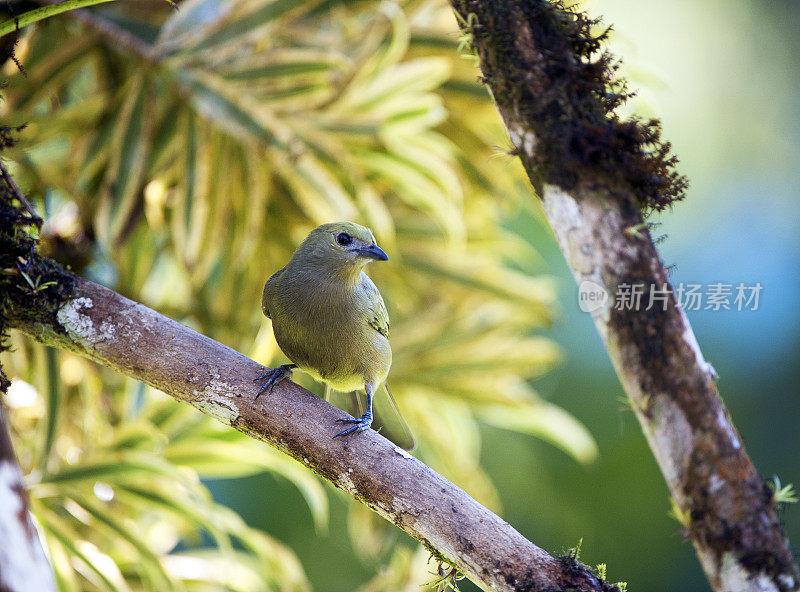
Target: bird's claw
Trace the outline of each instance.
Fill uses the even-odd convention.
[[[256,382],[267,379],[256,395],[256,399],[265,392],[271,393],[275,386],[283,380],[291,376],[292,370],[296,366],[292,364],[284,364],[268,371],[254,380]]]
[[[362,418],[341,418],[336,420],[337,422],[355,424],[361,423],[365,420]]]
[[[337,419],[336,421],[341,423],[352,424],[351,426],[339,433],[333,436],[335,438],[341,437],[366,430],[370,428],[372,423],[372,415],[365,415],[359,418],[345,418]]]

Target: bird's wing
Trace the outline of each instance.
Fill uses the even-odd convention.
[[[340,409],[348,413],[354,417],[360,417],[366,410],[367,399],[365,394],[358,391],[344,392],[334,389],[326,383],[324,396],[325,400]]]
[[[401,448],[411,451],[416,447],[416,440],[407,423],[401,414],[398,406],[386,383],[383,383],[376,393],[373,400],[373,414],[374,418],[372,428]],[[355,391],[346,393],[335,390],[326,384],[325,389],[325,400],[356,418],[361,416],[367,410],[367,398],[365,393],[361,391]]]
[[[366,278],[364,282],[364,288],[368,297],[370,305],[370,312],[368,321],[370,325],[381,334],[388,339],[389,337],[389,319],[387,310],[384,302],[377,288],[367,276],[363,276]]]
[[[285,269],[285,266],[273,274],[265,283],[262,295],[262,310],[265,316],[271,318],[269,310],[269,303],[271,296],[271,288],[274,287],[275,280],[281,276]]]

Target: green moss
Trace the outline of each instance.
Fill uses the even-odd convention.
[[[661,123],[657,120],[621,119],[616,112],[632,95],[624,79],[617,76],[619,61],[603,48],[610,29],[596,33],[600,22],[558,1],[530,0],[452,0],[462,24],[469,22],[470,41],[479,52],[484,81],[489,85],[535,188],[540,191],[543,182],[571,190],[579,184],[625,186],[643,210],[662,210],[683,197],[688,181],[674,169],[678,159],[671,153],[671,144],[661,139]],[[534,132],[535,142],[515,137],[514,129]]]
[[[56,263],[37,253],[38,235],[43,220],[28,213],[7,181],[3,176],[0,180],[0,352],[9,348],[7,331],[9,327],[35,323],[56,313],[59,306],[72,291],[74,283],[73,277]],[[14,136],[21,128],[0,127],[0,150],[13,146],[16,142]],[[0,367],[0,389],[5,390],[9,384],[7,378]]]
[[[583,539],[581,538],[576,547],[572,547],[564,554],[558,556],[558,560],[564,565],[566,575],[574,581],[589,581],[598,584],[595,587],[603,592],[626,592],[627,584],[623,582],[611,583],[606,580],[607,570],[606,564],[598,564],[596,572],[580,561],[581,548]]]

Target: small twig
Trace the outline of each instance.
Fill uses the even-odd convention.
[[[35,223],[38,225],[42,223],[42,218],[38,216],[36,212],[25,196],[21,191],[14,181],[1,158],[0,161],[0,173],[8,186],[12,191],[14,196],[25,208],[33,218]]]
[[[15,19],[15,28],[13,41],[8,49],[8,59],[11,59],[23,76],[27,78],[27,75],[23,67],[17,58],[15,53],[19,40],[19,20],[12,6],[8,0],[6,0],[6,5],[11,17]]]

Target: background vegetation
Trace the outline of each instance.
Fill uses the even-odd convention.
[[[92,11],[154,49],[138,53],[64,15],[27,31],[17,51],[27,78],[7,64],[3,118],[11,124],[30,122],[13,156],[15,174],[49,220],[42,234],[48,252],[77,271],[196,328],[268,365],[282,360],[258,307],[260,286],[313,225],[349,217],[370,225],[393,260],[370,271],[389,305],[395,358],[389,381],[421,444],[416,454],[555,553],[584,540],[582,560],[609,563],[609,579],[627,579],[631,590],[707,590],[690,545],[681,542],[678,523],[668,517],[666,489],[632,415],[620,409],[620,390],[591,322],[578,312],[571,279],[528,192],[472,62],[459,56],[459,39],[450,9],[440,1],[379,2],[185,1],[177,13],[161,1],[119,1]],[[414,590],[434,577],[425,552],[360,506],[349,502],[293,462],[138,384],[69,355],[13,337],[16,351],[3,359],[15,384],[9,396],[18,451],[32,485],[34,504],[64,590]],[[665,259],[678,264],[675,282],[761,281],[765,286],[761,311],[691,314],[705,352],[722,376],[721,388],[759,469],[797,482],[796,402],[790,396],[800,330],[794,303],[798,241],[796,206],[789,198],[797,180],[797,100],[789,91],[798,63],[789,46],[800,11],[790,3],[678,2],[668,10],[653,1],[597,0],[586,7],[617,25],[615,43],[636,86],[643,86],[636,109],[662,116],[693,184],[687,201],[665,216]],[[789,514],[789,538],[798,527]]]

